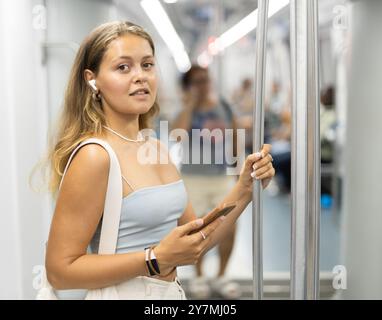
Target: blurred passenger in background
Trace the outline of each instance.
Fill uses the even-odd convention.
[[[246,154],[252,153],[253,135],[252,125],[253,119],[253,111],[255,103],[255,96],[252,79],[246,77],[242,82],[240,87],[233,93],[232,100],[233,106],[235,107],[237,116],[237,125],[239,129],[245,129],[245,150]]]
[[[285,104],[282,98],[279,82],[275,81],[272,84],[271,91],[265,104],[264,125],[264,142],[272,144],[272,154],[274,159],[274,163],[277,173],[276,179],[272,181],[268,189],[271,194],[286,193],[290,193],[291,175],[291,148],[290,144],[291,134],[291,107],[289,103]],[[255,104],[254,82],[250,79],[246,77],[242,82],[240,87],[232,94],[232,102],[235,109],[235,114],[237,114],[237,124],[238,128],[245,129],[246,135],[245,146],[246,154],[252,153],[253,143],[253,115]]]
[[[290,98],[287,103],[283,102],[280,97],[280,86],[276,81],[272,85],[271,95],[269,101],[266,105],[264,135],[265,143],[272,143],[272,154],[274,161],[274,166],[277,172],[277,176],[275,182],[277,182],[277,186],[273,185],[269,190],[272,192],[290,193],[291,183],[291,112]]]
[[[181,77],[181,84],[183,91],[183,107],[172,123],[172,129],[180,128],[186,130],[189,134],[189,155],[188,164],[183,161],[181,171],[190,199],[194,206],[196,214],[200,217],[210,211],[220,202],[235,183],[237,177],[226,174],[227,164],[224,157],[223,163],[215,163],[215,151],[224,153],[226,148],[237,148],[224,139],[224,129],[236,129],[236,121],[230,106],[225,100],[215,95],[212,90],[210,77],[207,69],[194,65]],[[203,259],[201,257],[196,266],[197,278],[190,283],[190,291],[193,296],[201,299],[210,297],[212,289],[219,295],[225,298],[236,298],[241,295],[240,286],[224,276],[234,243],[236,225],[232,231],[218,247],[220,261],[218,277],[209,283],[203,275],[202,268]],[[212,135],[211,141],[200,139],[200,143],[193,147],[191,129],[207,129],[211,130],[222,129],[223,138]],[[206,150],[211,150],[211,164],[203,163],[203,145]],[[200,153],[200,164],[191,163],[192,155],[195,151]]]
[[[337,122],[335,108],[335,90],[333,86],[329,86],[321,90],[320,101],[321,101],[320,112],[320,130],[321,152],[321,162],[323,165],[322,169],[326,168],[330,170],[322,170],[321,175],[321,183],[322,205],[326,208],[330,208],[331,201],[331,197],[333,194],[333,166],[332,166],[334,158],[334,144],[336,137],[336,130]]]
[[[266,105],[264,134],[266,143],[272,144],[272,153],[277,174],[275,181],[277,184],[277,189],[282,193],[290,193],[291,179],[291,120],[291,105],[283,105],[279,97],[280,88],[278,82],[273,82],[271,94],[269,101]],[[336,123],[336,115],[334,106],[335,98],[335,92],[333,86],[328,86],[321,91],[320,124],[321,156],[321,162],[324,164],[331,164],[333,159]],[[331,193],[331,177],[324,176],[322,180],[322,193]],[[271,185],[269,191],[273,190]]]
[[[326,163],[331,163],[333,160],[333,145],[335,138],[336,119],[335,106],[335,92],[333,86],[329,86],[321,91],[321,95],[320,100],[321,100],[320,115],[320,128],[321,150],[321,162]]]

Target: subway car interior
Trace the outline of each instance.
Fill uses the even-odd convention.
[[[44,267],[45,247],[56,202],[47,191],[34,191],[29,184],[31,171],[44,154],[60,114],[72,64],[83,40],[95,27],[110,21],[128,21],[140,26],[150,34],[155,45],[155,58],[159,81],[157,99],[160,108],[152,127],[156,137],[167,139],[172,161],[184,179],[193,208],[202,215],[213,209],[239,178],[235,175],[183,163],[184,147],[181,140],[168,138],[172,130],[182,127],[180,117],[187,103],[204,95],[218,102],[219,113],[231,120],[228,126],[213,117],[204,123],[201,128],[232,128],[233,122],[242,134],[238,142],[240,155],[246,157],[264,143],[270,144],[275,176],[264,190],[255,182],[252,200],[237,220],[235,228],[221,244],[206,252],[200,264],[178,266],[177,273],[188,299],[382,299],[382,125],[382,37],[382,1],[376,0],[236,0],[2,0],[0,4],[0,93],[2,122],[0,133],[2,147],[1,162],[0,245],[2,256],[0,279],[0,299],[35,299],[39,284],[38,275]],[[81,299],[82,290],[62,290],[61,299]],[[198,118],[191,125],[200,126]],[[34,176],[33,182],[42,180]]]

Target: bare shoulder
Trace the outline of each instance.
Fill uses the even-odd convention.
[[[110,164],[110,161],[108,153],[101,145],[94,143],[90,143],[83,146],[78,150],[74,156],[72,161],[71,166],[78,166],[86,170],[87,167],[90,170],[94,170],[98,172],[107,172]]]
[[[73,157],[63,181],[62,188],[64,194],[70,194],[71,197],[77,197],[79,196],[88,198],[94,198],[99,196],[106,192],[108,173],[109,171],[110,161],[108,153],[102,146],[94,143],[89,143],[80,148]],[[78,194],[74,194],[75,191]]]

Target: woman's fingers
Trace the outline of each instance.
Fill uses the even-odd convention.
[[[267,164],[272,162],[273,160],[272,156],[270,155],[272,154],[267,154],[265,157],[257,161],[253,164],[253,167],[255,170],[267,165]]]
[[[257,164],[258,163],[261,161],[263,162],[261,163],[265,163],[269,160],[267,159],[271,159],[273,160],[271,155],[269,154],[271,150],[271,145],[269,144],[264,144],[264,145],[261,151],[259,152],[253,153],[247,156],[245,166],[250,169],[254,162],[255,163]]]
[[[223,217],[220,217],[215,220],[207,226],[205,227],[201,230],[207,238],[220,224],[221,224],[226,217],[225,216],[221,216]]]
[[[225,218],[226,217],[222,217],[218,218],[205,227],[200,230],[202,232],[196,232],[196,233],[191,235],[190,237],[192,237],[194,241],[198,242],[203,241],[209,238],[210,234],[222,223]],[[206,239],[204,239],[203,234],[204,235]]]
[[[270,153],[270,152],[272,148],[273,147],[269,144],[264,144],[262,149],[261,152],[263,158]]]
[[[200,218],[189,222],[185,224],[178,227],[177,228],[178,231],[180,236],[186,235],[187,234],[194,230],[195,230],[199,228],[203,225],[203,219]]]
[[[262,180],[268,178],[272,178],[275,174],[275,170],[272,166],[272,169],[268,170],[264,173],[258,176],[256,179]]]
[[[262,175],[268,171],[272,170],[273,168],[272,164],[273,163],[269,162],[268,163],[261,167],[255,170],[255,178],[257,179],[262,176]]]
[[[249,170],[255,161],[256,162],[260,160],[261,158],[261,154],[259,151],[258,153],[254,153],[247,156],[245,165]]]

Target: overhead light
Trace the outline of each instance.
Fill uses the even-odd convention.
[[[172,4],[177,2],[177,0],[164,0],[165,3]]]
[[[185,49],[182,41],[177,33],[161,3],[157,0],[142,0],[140,3],[142,7],[152,22],[169,49],[175,61],[177,67],[180,72],[185,72],[189,70],[191,66],[191,62],[187,53]]]
[[[221,52],[225,49],[233,44],[242,38],[257,27],[257,15],[258,8],[253,11],[241,20],[235,25],[221,35],[213,42],[209,44],[209,50],[204,51],[199,57],[202,61],[207,61],[206,54],[212,53],[214,55]],[[268,13],[268,18],[271,17],[289,4],[289,0],[271,0],[269,4]]]
[[[256,28],[257,24],[257,18],[258,14],[257,13],[258,9],[256,9],[248,15],[231,28],[216,39],[217,43],[216,47],[221,51],[228,47],[243,37]],[[289,0],[271,0],[269,3],[268,14],[268,18],[270,18],[279,11],[285,7],[289,4]]]

